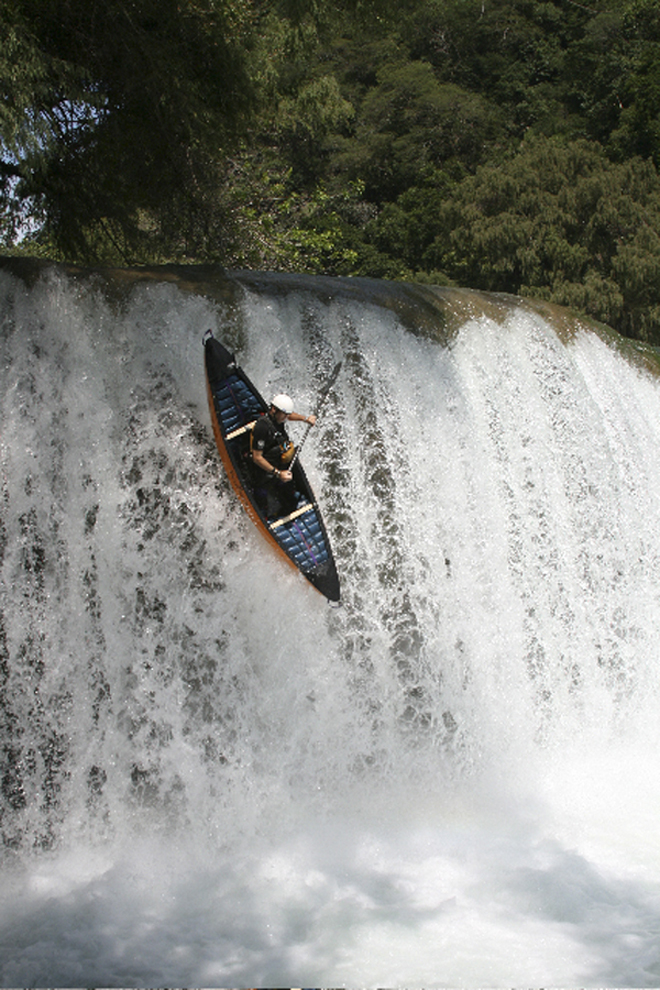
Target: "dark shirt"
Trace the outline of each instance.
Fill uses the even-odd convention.
[[[270,414],[265,414],[258,419],[253,428],[251,438],[251,450],[255,450],[262,454],[267,461],[275,468],[280,469],[282,465],[282,453],[290,441],[283,424],[279,425],[271,418]]]

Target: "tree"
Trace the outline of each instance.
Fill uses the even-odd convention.
[[[432,65],[440,81],[454,82],[472,93],[479,93],[503,111],[509,133],[521,134],[524,129],[550,117],[562,118],[562,80],[567,52],[581,33],[599,0],[587,5],[577,3],[567,4],[561,0],[426,0],[408,20],[407,31],[412,56],[425,59]]]
[[[660,343],[658,312],[660,292],[660,179],[652,163],[635,157],[622,164],[609,161],[601,147],[585,140],[569,142],[532,135],[524,142],[516,155],[499,167],[484,165],[461,183],[439,211],[436,237],[427,250],[427,260],[461,284],[484,289],[533,295],[580,308],[629,335]]]
[[[43,234],[68,257],[95,256],[100,242],[114,241],[117,251],[128,259],[145,247],[151,251],[162,218],[166,225],[174,207],[183,237],[195,234],[209,185],[217,181],[222,154],[241,131],[256,96],[249,59],[256,7],[233,0],[1,0],[0,19],[4,56],[0,63],[0,78],[6,95],[0,120],[5,236],[27,215],[43,222]]]
[[[444,163],[458,159],[473,167],[482,159],[485,147],[497,127],[498,112],[481,97],[450,83],[439,83],[430,64],[423,62],[385,63],[377,72],[376,85],[369,88],[361,104],[353,136],[337,142],[334,165],[352,177],[364,181],[368,200],[380,203],[391,201],[408,188],[431,178]]]

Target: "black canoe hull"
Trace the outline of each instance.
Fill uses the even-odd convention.
[[[298,458],[293,466],[294,486],[299,495],[297,508],[283,516],[268,519],[253,490],[251,469],[246,454],[249,448],[250,430],[256,419],[269,409],[262,396],[228,350],[208,332],[204,340],[207,389],[210,411],[216,444],[231,484],[251,519],[276,551],[305,576],[310,583],[331,602],[338,602],[340,597],[339,580],[327,533],[314,494]]]

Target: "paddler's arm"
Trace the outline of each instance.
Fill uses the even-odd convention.
[[[314,426],[316,422],[316,415],[305,416],[292,411],[287,417],[288,421],[300,422],[304,422],[309,424],[310,426]]]
[[[275,469],[271,463],[264,457],[262,453],[255,449],[252,452],[253,463],[262,470],[269,476],[274,476],[277,481],[287,482],[292,480],[292,473],[287,470],[283,470]]]

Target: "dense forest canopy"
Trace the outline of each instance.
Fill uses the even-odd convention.
[[[0,230],[5,249],[83,262],[215,261],[233,267],[399,278],[525,294],[567,304],[609,323],[627,335],[660,345],[660,0],[345,0],[331,4],[308,0],[0,0],[0,150]]]

